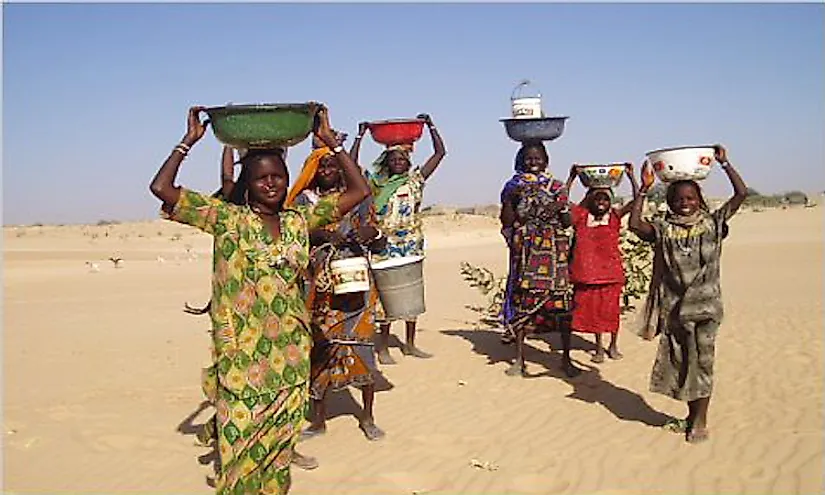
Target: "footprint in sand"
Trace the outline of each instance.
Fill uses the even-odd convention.
[[[530,473],[528,474],[517,475],[512,481],[510,485],[511,490],[516,493],[537,494],[547,495],[565,492],[570,486],[570,482],[559,479],[555,477],[543,474]]]

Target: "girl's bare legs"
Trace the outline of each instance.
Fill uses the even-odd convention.
[[[591,359],[592,362],[597,363],[601,363],[605,361],[605,350],[603,346],[603,341],[601,333],[595,333],[595,341],[596,349],[595,353]]]
[[[618,331],[611,333],[611,339],[609,347],[607,351],[607,356],[614,360],[618,360],[622,358],[623,354],[619,352],[618,347]]]
[[[686,434],[686,440],[691,443],[697,443],[702,442],[708,439],[709,435],[707,427],[707,414],[709,407],[710,397],[693,400],[688,402],[689,413],[688,418],[688,428]]]

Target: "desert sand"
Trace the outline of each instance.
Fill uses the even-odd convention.
[[[556,335],[528,340],[528,378],[511,378],[503,373],[514,350],[499,343],[497,331],[476,325],[477,315],[464,307],[485,299],[458,274],[462,259],[504,274],[506,253],[493,218],[464,214],[427,218],[428,258],[425,267],[428,313],[420,320],[419,346],[437,355],[429,361],[402,357],[397,348],[391,349],[399,364],[380,368],[390,385],[376,397],[376,421],[388,434],[380,443],[368,442],[357,428],[358,392],[339,394],[331,401],[327,435],[300,444],[300,451],[318,458],[322,466],[311,473],[294,469],[293,494],[503,494],[666,494],[674,493],[803,494],[823,492],[823,209],[819,207],[743,213],[733,219],[723,258],[723,291],[727,310],[717,347],[717,383],[710,414],[711,440],[691,446],[680,436],[659,429],[666,415],[682,416],[684,404],[648,392],[648,378],[657,343],[640,340],[633,332],[633,317],[624,321],[620,343],[625,359],[592,365],[586,340],[574,337],[573,357],[587,373],[569,380],[560,373],[560,343]],[[208,409],[187,420],[201,403],[200,369],[208,363],[208,317],[183,314],[183,303],[204,304],[209,294],[211,238],[190,228],[160,220],[151,222],[92,226],[4,227],[3,450],[4,492],[213,493],[207,482],[212,466],[198,462],[210,450],[196,445],[188,423],[201,424],[212,412]],[[123,258],[117,269],[109,258]]]

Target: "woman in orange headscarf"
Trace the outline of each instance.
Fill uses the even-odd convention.
[[[311,355],[311,372],[310,395],[313,407],[311,423],[301,437],[307,439],[325,433],[325,399],[328,392],[354,386],[362,390],[363,412],[359,420],[359,427],[369,440],[380,440],[385,433],[375,424],[373,410],[377,369],[373,347],[376,326],[375,317],[377,291],[371,282],[369,291],[334,295],[330,282],[331,276],[327,268],[329,260],[365,256],[365,250],[379,251],[386,242],[378,229],[372,198],[368,198],[339,221],[310,232],[311,254],[311,283],[308,304],[312,314],[313,348]],[[287,205],[310,206],[330,195],[345,192],[347,184],[328,147],[317,147],[307,159],[300,175],[287,197]],[[347,136],[338,133],[339,146]]]

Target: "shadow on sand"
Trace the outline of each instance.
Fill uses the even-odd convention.
[[[202,413],[212,407],[208,401],[203,401],[196,409],[180,422],[176,429],[180,434],[194,437],[195,445],[208,447],[212,450],[198,457],[198,462],[202,465],[212,465],[214,477],[207,476],[206,481],[208,486],[215,488],[215,479],[217,478],[220,468],[220,459],[217,448],[217,441],[213,439],[203,442],[207,438],[206,429],[210,422],[214,421],[214,415],[210,416],[206,422],[202,423],[194,423],[195,419]]]
[[[363,408],[355,398],[353,394],[361,396],[360,390],[349,388],[336,391],[330,390],[326,395],[326,420],[330,420],[342,416],[349,415],[359,419],[362,417]],[[380,371],[374,373],[375,387],[376,394],[388,391],[395,387]],[[313,412],[310,411],[310,418]]]
[[[572,399],[602,405],[617,418],[624,421],[639,422],[652,427],[662,427],[671,417],[653,409],[640,395],[604,380],[597,367],[574,360],[575,364],[582,369],[582,374],[574,378],[568,378],[562,369],[561,342],[559,333],[550,333],[529,337],[525,343],[525,361],[542,366],[545,370],[538,373],[529,374],[524,378],[531,379],[543,377],[550,377],[562,380],[573,387],[573,392],[565,397]],[[487,356],[489,364],[511,363],[515,356],[515,346],[501,343],[501,331],[486,329],[459,329],[457,330],[442,330],[443,334],[462,338],[473,344],[473,351],[481,355]],[[573,333],[571,341],[571,349],[595,350],[595,345]],[[535,347],[538,342],[545,342],[550,345],[550,350],[560,352],[547,352]]]

